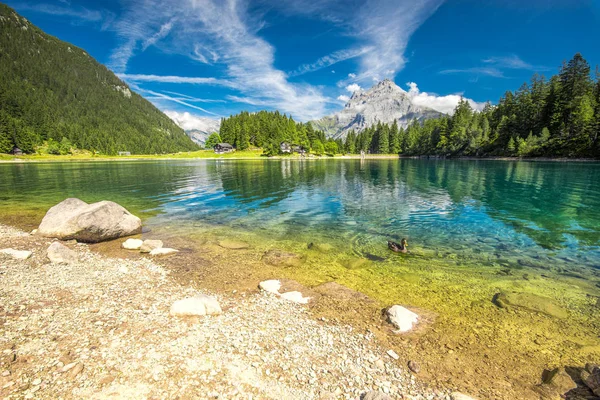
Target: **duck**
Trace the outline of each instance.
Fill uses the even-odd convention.
[[[388,248],[393,251],[396,252],[407,253],[408,251],[408,244],[407,239],[403,238],[400,243],[397,243],[392,241],[388,241]]]

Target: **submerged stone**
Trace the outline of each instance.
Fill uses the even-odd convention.
[[[144,240],[143,243],[140,248],[140,252],[143,253],[150,253],[154,250],[159,249],[163,247],[163,242],[160,240],[155,240],[147,239],[149,240]]]
[[[348,269],[358,269],[366,267],[369,263],[370,262],[368,259],[364,258],[353,258],[351,259],[346,261],[343,265]]]
[[[220,247],[232,250],[238,250],[247,249],[250,247],[248,243],[240,241],[230,240],[222,240],[218,242],[218,243]]]
[[[131,238],[126,240],[126,241],[122,243],[121,247],[128,250],[139,250],[143,244],[143,240],[139,239],[133,239]]]
[[[317,251],[325,253],[332,251],[334,248],[334,246],[330,244],[326,243],[318,243],[310,242],[307,247],[308,249]]]
[[[274,249],[276,250],[270,250],[264,253],[262,259],[265,263],[273,266],[284,267],[299,267],[304,261],[302,256],[292,253],[290,253]]]
[[[506,292],[501,292],[494,296],[493,301],[496,305],[502,308],[509,308],[514,307],[524,309],[529,311],[538,312],[550,316],[563,319],[568,317],[568,312],[563,308],[552,301],[552,299],[530,293]]]

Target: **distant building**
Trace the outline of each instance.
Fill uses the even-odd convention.
[[[10,153],[10,154],[15,155],[23,155],[23,151],[19,148],[16,146],[14,146]]]
[[[292,145],[291,150],[291,151],[295,153],[304,154],[306,153],[306,149],[302,146],[298,145]]]
[[[132,154],[128,151],[121,151],[117,153],[119,154],[117,155],[122,156],[129,156]]]
[[[292,146],[287,142],[281,142],[280,147],[280,152],[283,153],[291,153],[292,151]]]
[[[214,152],[217,154],[223,154],[233,152],[234,150],[233,146],[227,143],[219,143],[214,146]]]

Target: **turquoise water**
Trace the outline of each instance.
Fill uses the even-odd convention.
[[[0,168],[0,213],[27,211],[42,215],[46,209],[67,197],[78,197],[88,202],[106,199],[116,201],[140,215],[153,230],[168,226],[188,231],[199,224],[255,232],[272,240],[311,240],[332,242],[353,253],[376,259],[390,257],[385,241],[407,238],[414,252],[423,256],[476,260],[486,264],[545,267],[575,264],[579,267],[600,268],[600,163],[442,160],[283,160],[200,160],[120,162],[2,164]]]

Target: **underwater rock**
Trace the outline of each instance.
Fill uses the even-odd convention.
[[[250,247],[248,243],[240,241],[230,240],[225,239],[227,240],[222,240],[218,242],[218,246],[231,250],[238,250],[247,249]]]
[[[134,239],[130,238],[123,242],[121,246],[123,249],[132,250],[138,250],[142,247],[143,243],[143,240],[139,239]]]
[[[573,380],[570,375],[566,372],[564,368],[556,368],[552,370],[544,370],[542,377],[542,383],[540,386],[541,391],[546,393],[550,392],[554,392],[562,396],[566,393],[573,389],[577,387],[577,385]]]
[[[600,396],[600,367],[596,366],[590,366],[586,365],[586,376],[582,372],[581,378],[585,385],[592,390],[592,391],[596,396]]]
[[[555,304],[552,299],[530,293],[520,292],[502,292],[497,294],[493,297],[492,301],[499,307],[508,309],[512,307],[521,308],[529,311],[538,312],[550,316],[563,319],[568,317],[568,312],[563,308]]]
[[[369,264],[369,260],[365,258],[352,258],[343,263],[344,267],[348,269],[359,269],[365,267]]]
[[[159,249],[163,247],[163,242],[160,240],[153,240],[147,239],[149,240],[145,240],[140,248],[140,252],[143,253],[149,253],[156,249]]]
[[[149,254],[152,256],[156,256],[167,255],[173,254],[178,252],[178,250],[171,248],[164,248],[160,247],[162,248],[158,248],[151,250]]]
[[[325,253],[329,252],[334,249],[334,246],[330,244],[326,243],[318,243],[310,242],[307,246],[308,249],[313,250],[319,251]]]
[[[399,332],[405,332],[410,331],[413,327],[413,325],[418,323],[419,316],[415,313],[399,305],[395,305],[386,310],[386,314],[389,322],[397,328]]]
[[[290,253],[275,249],[268,251],[264,253],[262,259],[265,263],[273,266],[282,267],[298,267],[304,262],[303,257],[293,253]]]
[[[352,300],[365,302],[374,303],[374,300],[370,298],[366,295],[360,292],[353,290],[342,285],[336,282],[332,281],[313,287],[313,290],[319,294],[346,302]]]

